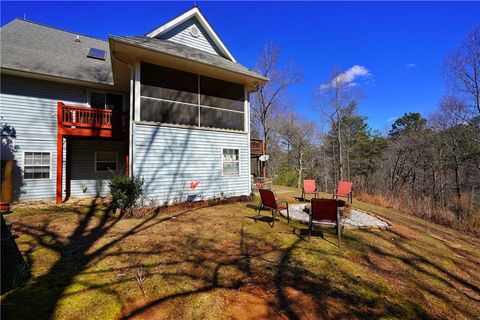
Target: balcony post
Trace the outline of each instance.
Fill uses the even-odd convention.
[[[63,103],[59,102],[57,104],[57,122],[58,120],[57,129],[57,146],[56,181],[56,203],[59,204],[62,202],[62,182],[63,160],[63,134],[62,113],[62,109]]]
[[[71,183],[72,163],[72,142],[70,138],[66,138],[66,180],[65,178],[66,186],[65,193],[66,197],[65,198],[66,200],[70,198],[71,194]]]

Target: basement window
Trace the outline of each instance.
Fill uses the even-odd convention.
[[[90,48],[89,52],[87,55],[87,57],[100,60],[105,60],[106,52],[106,51],[101,49],[95,48]]]
[[[51,156],[50,152],[24,152],[24,179],[50,179],[50,170]]]

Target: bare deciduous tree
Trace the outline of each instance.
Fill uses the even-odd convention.
[[[285,110],[288,102],[287,91],[290,86],[301,81],[301,72],[294,62],[284,66],[281,65],[281,48],[273,42],[266,44],[263,51],[259,54],[255,70],[271,80],[262,86],[253,94],[251,104],[253,125],[260,136],[265,142],[267,147],[271,136],[271,131],[274,126],[274,122],[277,116]]]
[[[299,115],[294,113],[290,113],[282,117],[279,121],[279,126],[278,130],[282,142],[285,146],[292,161],[291,161],[298,174],[297,185],[300,189],[304,170],[311,167],[312,162],[307,160],[312,160],[311,154],[314,146],[314,141],[316,137],[315,128],[315,123],[301,119]]]
[[[345,143],[343,137],[343,119],[348,116],[354,111],[357,101],[362,95],[361,91],[351,82],[346,78],[345,73],[334,67],[330,80],[326,83],[322,84],[318,90],[316,95],[318,107],[322,116],[327,119],[331,128],[336,134],[336,147],[333,153],[336,154],[335,161],[336,172],[338,172],[338,178],[335,178],[335,182],[345,178]]]
[[[451,94],[458,97],[458,101],[462,101],[464,109],[459,112],[457,116],[472,124],[471,119],[480,115],[480,26],[478,26],[471,31],[458,49],[447,56],[443,72],[447,79]]]

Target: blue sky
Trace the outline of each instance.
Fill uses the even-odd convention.
[[[284,61],[294,60],[302,67],[305,81],[291,89],[297,111],[313,120],[320,118],[312,108],[314,90],[327,80],[334,64],[345,71],[356,65],[368,70],[368,75],[354,79],[366,94],[359,108],[359,112],[368,117],[368,122],[373,128],[382,130],[404,113],[416,111],[426,115],[434,111],[445,90],[445,84],[440,72],[446,54],[455,49],[473,26],[480,24],[480,2],[267,2],[200,2],[198,4],[208,20],[238,61],[249,67],[253,67],[258,53],[267,41],[273,41],[283,46]],[[137,35],[145,33],[191,8],[193,2],[1,2],[1,26],[16,18],[22,18],[71,31],[106,39],[108,34],[119,35]]]

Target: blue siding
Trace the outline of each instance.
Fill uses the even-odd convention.
[[[196,194],[203,199],[208,199],[219,196],[222,192],[228,196],[249,195],[249,143],[247,134],[179,128],[139,124],[135,124],[133,171],[134,175],[144,177],[145,181],[144,204],[152,200],[157,204],[171,203],[185,201],[188,195]],[[222,148],[238,148],[240,152],[240,176],[222,176]],[[190,181],[201,181],[196,190],[189,190]]]
[[[15,136],[9,146],[2,145],[2,159],[13,159],[15,163],[14,186],[14,199],[19,200],[40,200],[51,199],[55,197],[56,157],[57,120],[56,115],[58,99],[78,105],[86,103],[86,88],[32,79],[2,75],[1,80],[0,109],[0,118],[2,127],[6,125],[11,126],[15,131]],[[23,159],[24,151],[39,151],[50,152],[52,161],[50,179],[36,180],[26,180],[22,179]],[[13,148],[12,154],[8,151]]]
[[[186,21],[162,35],[159,38],[182,44],[214,54],[218,55],[222,55],[205,30],[195,18],[193,18]],[[199,37],[194,37],[191,35],[189,30],[194,24],[200,32]]]
[[[117,167],[120,172],[125,172],[125,158],[128,153],[128,143],[125,141],[116,141],[102,140],[83,139],[72,141],[72,168],[71,191],[73,197],[85,197],[104,196],[109,194],[108,178],[112,175],[108,172],[95,172],[95,152],[102,151],[115,151],[118,153],[117,162]]]

